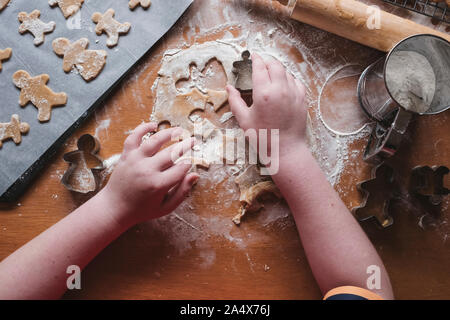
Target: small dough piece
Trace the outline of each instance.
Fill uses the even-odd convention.
[[[30,74],[23,70],[19,70],[13,74],[13,82],[21,91],[19,99],[19,104],[23,107],[27,105],[30,101],[38,110],[38,120],[41,122],[49,121],[51,117],[51,111],[53,107],[65,105],[67,102],[67,96],[65,92],[57,93],[54,92],[46,85],[49,80],[49,76],[45,73],[35,77],[31,77]]]
[[[0,0],[0,11],[2,10],[7,6],[10,1],[11,0]]]
[[[16,144],[20,144],[22,140],[22,134],[26,134],[30,128],[29,124],[24,122],[20,122],[19,115],[15,114],[11,116],[11,121],[8,123],[0,123],[0,147],[1,149],[4,140],[12,139]]]
[[[84,2],[84,0],[49,0],[48,2],[51,7],[58,5],[66,19],[78,12]]]
[[[63,69],[66,73],[71,71],[75,66],[78,71],[85,81],[89,81],[97,77],[102,70],[106,62],[107,52],[103,50],[87,50],[90,41],[86,38],[82,38],[72,43],[67,38],[56,38],[52,44],[54,52],[59,56],[63,57]]]
[[[12,49],[11,48],[7,48],[3,50],[0,50],[0,72],[2,69],[2,62],[3,60],[7,60],[11,57],[12,53]]]
[[[151,0],[130,0],[129,3],[129,7],[132,11],[133,10],[139,5],[145,9],[148,9],[151,5]]]
[[[241,222],[242,217],[244,217],[246,213],[259,211],[264,206],[257,200],[262,196],[266,194],[272,194],[281,199],[282,197],[281,193],[271,179],[267,176],[261,176],[259,168],[255,165],[251,165],[240,175],[235,180],[239,187],[241,193],[240,198],[241,206],[240,213],[231,220],[238,226]]]
[[[228,100],[228,93],[225,91],[218,91],[209,89],[208,91],[207,89],[207,93],[209,97],[207,101],[207,102],[212,104],[214,108],[214,111],[217,112]]]
[[[20,12],[18,15],[18,20],[22,23],[19,27],[19,33],[23,34],[28,31],[34,36],[34,44],[37,46],[43,43],[45,39],[45,33],[49,33],[54,31],[56,25],[54,21],[50,21],[49,23],[44,23],[39,19],[40,15],[40,10],[35,10],[29,14],[25,12]]]
[[[123,23],[123,24],[114,19],[115,11],[110,8],[103,14],[96,12],[92,15],[92,21],[97,24],[95,30],[97,35],[101,35],[103,32],[107,34],[108,38],[106,43],[108,47],[113,47],[117,45],[119,39],[119,35],[128,33],[131,27],[131,24],[127,22]]]

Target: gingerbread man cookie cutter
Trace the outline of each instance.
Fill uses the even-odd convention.
[[[29,73],[23,70],[19,70],[13,74],[13,82],[21,91],[19,99],[19,104],[24,108],[30,101],[38,110],[38,120],[41,122],[49,121],[51,117],[51,111],[53,107],[62,106],[67,103],[67,96],[64,92],[58,93],[54,92],[46,85],[50,78],[47,74],[42,74],[32,78]]]
[[[114,9],[110,8],[103,14],[96,12],[92,15],[92,21],[97,24],[95,30],[97,35],[101,35],[103,33],[107,34],[108,38],[106,43],[108,47],[113,47],[117,45],[120,35],[128,33],[131,27],[131,24],[127,22],[123,23],[119,23],[118,21],[114,19],[115,13]]]
[[[40,15],[40,10],[35,10],[29,14],[25,12],[20,12],[18,15],[18,20],[22,23],[19,27],[19,33],[23,34],[26,32],[30,32],[34,37],[34,44],[37,46],[43,43],[45,39],[45,33],[49,33],[54,31],[56,25],[54,21],[52,21],[45,23],[39,19]]]
[[[100,143],[96,138],[89,134],[85,134],[78,139],[77,146],[77,150],[67,153],[63,157],[64,161],[70,164],[68,169],[62,177],[61,182],[68,190],[75,192],[84,194],[98,190],[99,186],[100,174],[104,169],[104,162],[102,158],[97,155],[100,149]]]
[[[67,38],[58,38],[54,40],[52,44],[54,52],[59,56],[63,57],[63,70],[67,73],[71,71],[74,66],[85,81],[90,81],[97,77],[103,69],[106,63],[107,53],[103,50],[87,50],[90,41],[86,38],[82,38],[72,43]]]
[[[12,139],[16,145],[21,143],[22,139],[22,134],[25,134],[29,132],[30,128],[29,124],[24,122],[20,122],[20,117],[16,114],[11,116],[11,121],[8,123],[0,123],[0,147],[1,149],[4,141],[10,139]]]
[[[418,166],[420,167],[415,167],[412,171],[410,183],[410,189],[411,193],[417,196],[421,197],[425,197],[431,204],[436,206],[442,203],[444,197],[450,193],[449,189],[445,188],[444,183],[444,177],[450,173],[449,167],[443,166]]]
[[[252,73],[252,60],[250,59],[251,53],[247,50],[241,53],[242,59],[233,63],[233,72],[236,76],[236,81],[235,85],[236,89],[246,92],[253,90]]]

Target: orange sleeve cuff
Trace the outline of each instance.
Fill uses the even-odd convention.
[[[331,290],[325,295],[324,300],[326,300],[331,297],[336,295],[345,294],[349,294],[359,296],[367,299],[368,300],[384,300],[383,298],[369,290],[357,287],[351,286],[342,286]]]

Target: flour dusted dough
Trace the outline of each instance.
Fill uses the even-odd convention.
[[[97,24],[95,30],[97,35],[101,35],[103,33],[107,34],[108,38],[106,43],[108,47],[113,47],[117,45],[119,39],[119,35],[128,33],[131,27],[131,24],[127,22],[123,23],[119,23],[118,21],[114,19],[115,13],[114,9],[108,9],[104,14],[98,13],[100,12],[95,12],[92,16],[92,21]]]
[[[176,86],[178,80],[190,78],[190,66],[195,65],[197,69],[203,72],[210,61],[217,60],[222,66],[227,78],[227,83],[235,85],[237,75],[233,73],[233,63],[241,58],[241,53],[244,49],[237,46],[218,41],[214,41],[198,45],[194,45],[185,50],[172,50],[165,53],[157,82],[156,93],[157,97],[151,118],[159,123],[169,121],[172,126],[180,126],[192,133],[194,126],[193,122],[195,119],[190,120],[189,116],[195,110],[204,110],[207,103],[212,104],[215,111],[225,104],[228,98],[226,91],[204,88],[200,91],[197,87],[187,94],[180,94]],[[224,134],[208,120],[199,118],[201,124],[202,132],[193,134],[203,140],[203,144],[197,146],[200,157],[187,158],[196,166],[204,166],[224,160],[228,163],[234,163],[240,168],[246,166],[241,154],[245,154],[245,150],[239,150],[239,143],[237,153],[227,153],[227,149],[233,147],[240,134]],[[254,212],[262,208],[262,204],[257,200],[263,195],[269,193],[281,198],[279,191],[269,177],[261,175],[258,166],[250,166],[235,180],[241,191],[241,207],[238,215],[232,219],[236,224],[240,223],[242,217],[249,212]]]
[[[132,11],[133,10],[139,5],[145,9],[148,9],[151,5],[151,0],[129,0],[129,7]]]
[[[18,20],[22,23],[19,27],[19,33],[23,34],[26,32],[30,32],[34,37],[34,44],[37,46],[43,43],[45,39],[45,33],[49,33],[54,31],[56,25],[55,22],[51,21],[48,23],[43,22],[39,19],[40,15],[40,10],[35,10],[29,14],[25,12],[20,12],[18,15]]]
[[[22,135],[28,132],[30,128],[29,124],[24,122],[20,122],[19,116],[15,114],[11,116],[11,121],[8,123],[0,123],[0,147],[1,149],[4,140],[12,139],[16,144],[20,144],[22,139]]]
[[[75,67],[83,78],[84,80],[89,81],[97,77],[102,70],[106,62],[107,53],[103,50],[87,50],[90,41],[86,38],[82,38],[72,43],[66,38],[59,38],[54,40],[52,44],[54,52],[59,56],[63,57],[63,69],[66,73],[71,71]]]
[[[0,11],[4,9],[8,4],[10,0],[0,0]]]
[[[19,99],[19,104],[23,107],[27,105],[30,101],[38,110],[38,120],[41,122],[49,121],[51,117],[51,111],[53,107],[65,105],[67,102],[67,95],[64,93],[55,93],[46,85],[49,80],[49,76],[45,73],[35,77],[31,77],[26,71],[20,70],[13,74],[13,82],[21,91]]]
[[[63,13],[63,14],[66,19],[73,15],[80,10],[81,7],[84,2],[84,0],[49,0],[48,4],[52,7],[58,5]]]
[[[11,48],[7,48],[3,50],[0,50],[0,72],[2,69],[2,62],[3,60],[7,60],[11,57],[12,53],[12,49]]]

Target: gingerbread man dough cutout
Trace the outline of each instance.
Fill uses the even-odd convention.
[[[12,49],[11,48],[7,48],[3,50],[0,50],[0,72],[2,69],[2,62],[3,60],[7,60],[11,57],[12,51]]]
[[[108,38],[106,43],[108,47],[113,47],[117,45],[119,39],[119,35],[128,33],[131,27],[131,24],[127,22],[123,23],[123,24],[114,19],[115,11],[112,9],[108,9],[104,14],[98,13],[100,12],[95,12],[92,16],[92,21],[97,24],[95,30],[97,35],[101,35],[104,31],[107,34]]]
[[[53,107],[66,105],[67,101],[67,96],[65,92],[57,93],[54,92],[46,85],[49,80],[49,76],[45,73],[35,77],[31,77],[30,74],[23,70],[19,70],[13,74],[13,82],[21,91],[19,99],[19,104],[23,107],[27,105],[30,101],[38,110],[38,120],[41,122],[49,121],[51,117],[51,111]]]
[[[58,5],[66,19],[78,12],[84,2],[84,0],[49,0],[48,2],[51,7]]]
[[[29,124],[24,122],[20,122],[19,116],[15,114],[11,116],[11,121],[8,123],[0,123],[0,147],[1,149],[4,140],[12,139],[16,144],[20,144],[22,140],[22,134],[26,134],[30,128]]]
[[[74,65],[85,81],[89,81],[97,77],[102,70],[106,62],[107,53],[103,50],[87,50],[90,41],[86,38],[82,38],[73,43],[71,43],[67,38],[59,38],[54,40],[52,44],[55,53],[59,56],[63,57],[63,69],[66,73],[72,71]]]
[[[151,0],[130,0],[129,3],[129,7],[132,11],[133,10],[139,5],[145,9],[148,9],[151,5]]]
[[[39,19],[40,15],[40,10],[35,10],[29,14],[25,12],[20,12],[18,15],[18,20],[22,23],[19,27],[19,33],[23,34],[28,31],[34,36],[34,44],[37,46],[43,43],[45,38],[45,33],[49,33],[54,31],[56,25],[55,22],[51,21],[48,23],[43,22]]]
[[[0,11],[2,10],[7,6],[10,1],[11,0],[0,0]]]

